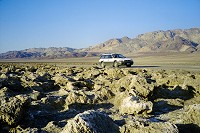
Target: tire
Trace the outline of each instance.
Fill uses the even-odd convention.
[[[118,63],[115,61],[114,60],[113,67],[118,67]]]
[[[105,68],[105,63],[103,62],[101,62],[101,67],[104,68]]]
[[[131,65],[126,65],[127,67],[131,67]]]

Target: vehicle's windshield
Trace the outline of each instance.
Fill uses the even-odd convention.
[[[126,57],[120,54],[113,54],[113,57],[116,58],[126,58]]]

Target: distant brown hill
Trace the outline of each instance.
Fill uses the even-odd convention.
[[[190,28],[192,29],[180,30],[182,29],[163,31],[159,31],[151,32],[139,35],[135,38],[131,39],[127,37],[125,37],[117,39],[112,39],[100,44],[83,49],[80,51],[93,52],[118,52],[122,53],[143,52],[160,52],[165,51],[165,52],[169,51],[182,52],[186,51],[190,52],[194,52],[200,49],[200,28]]]
[[[192,29],[187,29],[183,30],[181,29],[162,31],[149,32],[144,34],[139,35],[135,38],[130,38],[126,37],[115,39],[111,39],[103,43],[98,44],[87,48],[79,49],[70,48],[66,47],[60,48],[55,47],[45,48],[32,48],[19,51],[11,51],[4,53],[0,54],[0,59],[26,58],[40,58],[38,59],[58,58],[77,57],[94,56],[98,55],[101,53],[107,53],[109,52],[116,53],[131,54],[139,52],[145,53],[146,52],[197,52],[195,51],[200,52],[200,28],[190,28]]]
[[[66,47],[59,48],[55,47],[52,47],[48,48],[32,48],[19,51],[11,51],[4,53],[0,54],[0,59],[6,59],[23,58],[28,58],[45,59],[50,59],[61,58],[76,57],[93,56],[95,56],[95,53],[89,52],[91,53],[85,52],[77,52],[77,49],[70,48]]]

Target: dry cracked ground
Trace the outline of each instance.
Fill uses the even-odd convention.
[[[200,132],[200,72],[192,72],[180,70],[159,70],[128,68],[107,68],[91,67],[87,68],[81,67],[68,67],[43,64],[37,64],[33,65],[27,64],[10,64],[2,63],[0,67],[0,132],[31,132],[35,133],[39,132],[43,133],[48,132],[85,133],[127,133],[148,132],[152,133],[156,132],[160,133],[195,132]]]

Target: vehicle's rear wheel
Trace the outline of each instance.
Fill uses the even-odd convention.
[[[116,67],[118,67],[118,64],[115,60],[113,66]]]
[[[101,62],[101,67],[104,68],[105,67],[105,63],[103,62]]]

